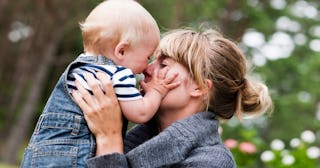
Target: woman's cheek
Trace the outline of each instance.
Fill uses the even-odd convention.
[[[164,107],[172,109],[178,109],[183,107],[184,105],[185,107],[185,103],[187,100],[188,96],[186,94],[185,89],[183,85],[183,84],[169,91],[166,96],[162,99],[161,106]]]
[[[181,75],[183,75],[181,73],[177,72],[175,68],[170,68],[169,71],[168,71],[166,76],[168,77],[172,77],[173,76],[177,73],[178,74],[177,77],[172,81],[175,82],[176,82],[183,79]]]

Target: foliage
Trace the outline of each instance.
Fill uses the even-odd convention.
[[[250,142],[256,145],[257,152],[254,157],[266,146],[264,142],[270,142],[275,139],[280,139],[287,143],[291,140],[291,136],[307,129],[319,134],[320,126],[320,91],[319,87],[320,79],[320,50],[313,46],[319,46],[319,10],[320,6],[318,0],[273,0],[269,1],[253,0],[231,0],[227,1],[221,0],[214,1],[210,0],[138,0],[156,19],[162,32],[179,27],[198,27],[202,22],[223,32],[226,36],[239,42],[248,58],[252,62],[254,69],[254,75],[266,82],[270,89],[275,108],[271,118],[261,118],[255,121],[255,125],[243,126],[237,124],[233,127],[225,126],[224,131],[224,139],[231,138],[237,140],[239,145],[242,142]],[[77,56],[83,50],[81,36],[78,26],[78,22],[84,19],[91,9],[102,0],[79,1],[79,2],[57,0],[53,1],[35,1],[22,0],[18,1],[1,1],[0,8],[0,33],[1,37],[0,42],[1,53],[0,62],[0,135],[5,138],[0,139],[1,143],[0,149],[7,147],[6,143],[19,140],[20,142],[12,146],[19,146],[29,139],[36,121],[55,83],[67,64]],[[263,55],[263,46],[249,46],[244,41],[244,37],[252,31],[262,34],[264,44],[270,43],[275,34],[280,33],[288,35],[293,45],[292,51],[286,57],[278,58],[271,58],[269,54]],[[43,63],[43,58],[54,48],[50,53],[54,61],[48,62],[43,79],[34,79],[38,74],[44,71],[39,68]],[[7,130],[11,133],[20,130],[23,137],[12,139]],[[296,26],[287,25],[280,22],[282,19]],[[17,156],[8,151],[4,151],[5,155]],[[31,87],[37,84],[41,85],[32,91]],[[26,30],[30,30],[28,35],[20,34]],[[244,157],[238,148],[238,154],[240,158]],[[291,47],[287,45],[281,45],[285,49]],[[256,64],[256,60],[262,61],[262,64]],[[29,108],[29,114],[23,113]],[[229,124],[235,124],[232,119]],[[276,39],[276,43],[283,40]],[[38,95],[32,95],[36,91]],[[26,118],[30,118],[21,122]]]
[[[237,125],[239,124],[233,125],[223,124],[222,130],[222,136],[224,143],[225,144],[227,148],[229,148],[233,155],[237,164],[237,168],[253,168],[257,167],[258,164],[259,166],[259,155],[261,151],[261,149],[265,148],[265,144],[257,129],[253,127],[247,127],[243,125]],[[236,122],[234,118],[233,117],[232,122]]]
[[[261,159],[268,168],[278,167],[281,168],[287,168],[285,167],[296,168],[305,167],[312,168],[320,166],[320,149],[314,142],[316,141],[314,133],[311,131],[307,130],[301,133],[301,139],[297,138],[293,138],[290,142],[290,147],[286,148],[285,144],[282,140],[278,139],[273,140],[270,145],[271,149],[267,149],[267,150],[261,153]]]
[[[230,150],[234,156],[238,167],[241,168],[253,168],[257,167],[272,168],[276,167],[279,168],[296,168],[305,167],[312,168],[320,166],[320,149],[318,145],[320,141],[312,131],[306,130],[302,132],[300,138],[293,138],[288,142],[290,146],[286,148],[285,142],[279,139],[273,139],[270,143],[266,143],[259,134],[256,128],[252,126],[246,126],[242,124],[236,127],[225,124],[222,128],[223,128],[222,133],[223,137],[229,137],[224,139],[224,143]]]
[[[17,168],[20,166],[16,166],[3,163],[0,163],[0,168]]]

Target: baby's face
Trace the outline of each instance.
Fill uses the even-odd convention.
[[[144,40],[144,42],[139,42],[141,43],[131,45],[130,48],[131,49],[128,49],[123,61],[122,62],[122,66],[129,68],[133,71],[134,74],[138,74],[143,72],[147,67],[149,62],[149,60],[152,55],[157,47],[159,43],[159,37],[155,35],[153,35],[148,38],[150,40]]]

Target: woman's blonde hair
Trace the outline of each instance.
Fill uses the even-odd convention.
[[[101,3],[93,9],[87,17],[85,21],[80,23],[80,27],[82,32],[84,48],[91,48],[98,52],[100,48],[104,49],[108,44],[108,47],[113,47],[120,41],[125,41],[129,43],[140,41],[142,39],[149,33],[158,33],[160,37],[159,29],[155,20],[148,11],[144,8],[137,2],[133,0],[106,0]],[[107,41],[107,44],[104,43]]]
[[[189,71],[191,76],[199,86],[201,89],[209,89],[206,81],[209,80],[212,82],[212,88],[204,97],[204,108],[214,112],[219,118],[226,119],[230,119],[235,113],[240,120],[243,115],[262,114],[273,106],[267,87],[262,82],[251,80],[247,78],[246,58],[235,43],[225,38],[218,32],[212,29],[208,29],[204,31],[197,31],[190,29],[179,29],[167,32],[161,40],[159,48],[161,54],[169,57],[186,67]]]

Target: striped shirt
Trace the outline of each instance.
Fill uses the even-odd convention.
[[[96,74],[98,71],[103,72],[109,75],[111,81],[112,81],[115,92],[118,98],[118,100],[122,100],[126,101],[131,100],[136,100],[142,97],[139,91],[136,87],[136,80],[134,75],[130,69],[121,66],[111,65],[99,65],[87,63],[79,63],[78,66],[70,70],[67,76],[67,82],[68,90],[70,93],[73,89],[78,90],[75,86],[75,82],[74,81],[76,80],[85,88],[92,94],[93,94],[91,89],[88,84],[84,76],[85,73],[91,73],[97,80]],[[103,88],[101,82],[99,87]]]

